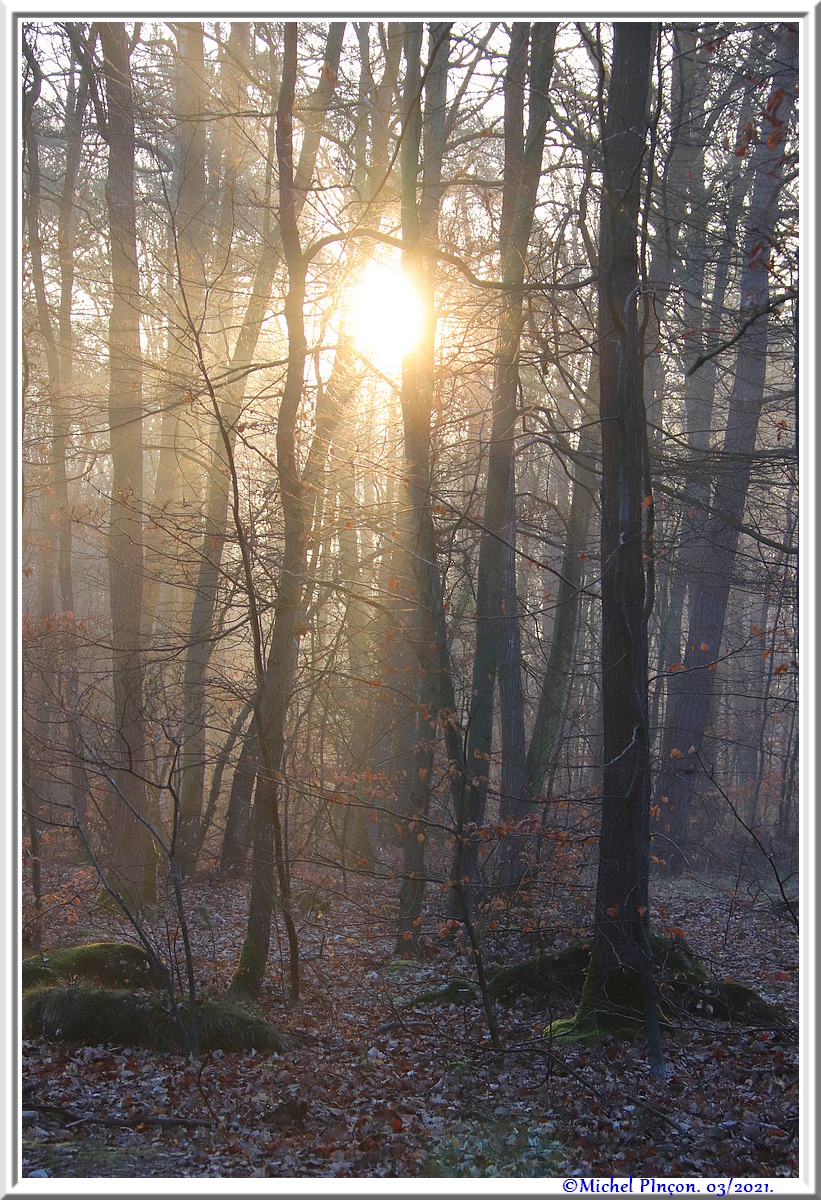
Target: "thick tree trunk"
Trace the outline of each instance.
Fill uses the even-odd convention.
[[[146,583],[144,591],[144,617],[146,632],[153,628],[165,640],[170,640],[188,628],[191,612],[190,588],[175,564],[174,544],[202,502],[205,474],[198,467],[202,414],[192,397],[198,389],[197,342],[193,332],[201,329],[207,306],[208,231],[206,198],[204,96],[205,76],[203,26],[192,22],[177,25],[178,55],[176,82],[178,124],[175,163],[176,195],[169,196],[173,266],[176,293],[169,317],[167,373],[167,404],[162,418],[161,445],[153,496],[152,518],[146,529]],[[174,849],[181,874],[188,875],[195,864],[199,798],[191,788],[183,788]]]
[[[432,615],[419,594],[411,616],[411,633],[419,664],[417,716],[414,721],[415,735],[405,803],[407,819],[402,828],[403,871],[399,891],[399,943],[415,941],[416,923],[420,917],[424,892],[424,839],[431,794],[434,738],[425,701],[433,686],[433,662],[425,636]],[[425,580],[427,565],[435,569],[435,545],[432,540],[431,495],[430,418],[432,402],[432,356],[432,335],[425,347],[413,348],[403,359],[401,392],[407,489],[409,502],[407,551],[413,562],[413,577],[416,584]],[[421,61],[423,24],[412,21],[405,26],[404,45],[406,68],[402,101],[402,142],[400,151],[403,269],[426,302],[423,250],[423,234],[417,195],[422,124],[422,82]]]
[[[679,233],[681,211],[702,212],[708,202],[704,178],[705,152],[711,132],[704,105],[709,69],[709,26],[699,41],[690,26],[678,27],[679,53],[674,78],[678,124],[662,183],[665,218],[663,243],[654,256],[651,283],[663,293],[672,285],[680,287],[684,305],[681,344],[684,370],[708,350],[708,331],[721,328],[738,227],[751,178],[743,157],[730,152],[725,170],[726,185],[720,196],[721,241],[716,249],[701,221],[687,223]],[[704,552],[710,508],[710,491],[714,468],[709,451],[719,362],[713,357],[694,373],[685,373],[684,394],[689,461],[686,474],[686,500],[675,517],[675,530],[661,530],[659,540],[677,544],[677,554],[666,556],[658,582],[659,592],[667,594],[664,626],[659,632],[659,674],[665,677],[667,686],[656,685],[655,709],[666,691],[667,717],[673,702],[686,629],[682,629],[688,587],[695,584]],[[736,144],[740,144],[753,119],[757,90],[749,83],[739,98]],[[757,37],[750,56],[750,72],[754,75],[762,68]],[[667,835],[657,828],[661,857],[668,854]]]
[[[300,473],[297,450],[297,423],[303,392],[307,347],[304,312],[307,261],[301,249],[297,219],[304,199],[301,175],[294,171],[293,118],[297,63],[297,25],[286,24],[282,82],[276,113],[276,150],[279,179],[279,221],[283,254],[288,274],[285,314],[288,336],[288,364],[276,429],[276,463],[284,521],[283,554],[267,660],[263,665],[258,613],[253,616],[258,694],[254,703],[258,778],[254,806],[254,836],[249,922],[240,962],[230,987],[234,993],[253,997],[260,989],[267,961],[274,904],[274,872],[288,941],[290,996],[293,1002],[299,995],[299,952],[290,902],[289,864],[281,810],[283,776],[286,746],[285,725],[296,684],[298,653],[305,626],[306,554],[316,499],[316,486],[347,395],[347,348],[341,340],[336,359],[337,376],[324,391],[322,405],[318,401],[313,438],[304,468]],[[253,582],[246,559],[246,585],[253,605]],[[332,33],[341,43],[342,27],[332,27]],[[318,124],[310,136],[319,139]]]
[[[653,498],[647,495],[647,449],[641,349],[637,311],[639,286],[638,219],[653,46],[653,26],[648,23],[616,23],[604,138],[604,185],[601,215],[599,269],[599,364],[602,443],[602,685],[604,728],[604,754],[602,811],[592,959],[581,1004],[580,1018],[631,1020],[644,1012],[649,1032],[657,1021],[648,942],[649,801],[650,792],[647,687],[647,622],[652,601],[644,560],[648,551],[645,517]],[[652,1046],[654,1062],[659,1065],[660,1045]]]

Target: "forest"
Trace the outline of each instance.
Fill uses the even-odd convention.
[[[799,882],[798,479],[799,327],[798,20],[231,20],[19,18],[16,30],[19,198],[20,664],[21,1138],[18,1177],[562,1180],[723,1179],[713,1192],[776,1191],[808,1173],[813,1137],[799,1113]]]

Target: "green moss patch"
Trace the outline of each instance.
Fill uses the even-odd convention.
[[[540,995],[556,992],[563,992],[573,997],[580,995],[590,958],[592,944],[591,940],[580,940],[553,954],[532,958],[494,972],[489,982],[490,995],[494,1001],[505,1002],[523,994]]]
[[[25,1036],[38,1036],[70,1043],[93,1045],[105,1043],[142,1046],[168,1052],[185,1052],[184,1026],[188,1018],[187,1002],[180,1003],[178,1016],[169,1009],[167,998],[159,993],[134,994],[128,991],[83,986],[35,988],[26,993],[23,1000],[23,1030]],[[294,1040],[238,1004],[226,1001],[206,1000],[196,1008],[200,1047],[204,1052],[220,1049],[228,1051],[256,1050],[264,1053],[279,1052],[293,1048]]]
[[[423,992],[407,1001],[408,1005],[451,1003],[463,1006],[469,1003],[476,998],[478,994],[476,986],[472,982],[460,978],[452,981],[441,988]]]
[[[25,959],[22,965],[22,985],[24,991],[66,981],[84,981],[112,987],[136,988],[161,986],[164,981],[162,975],[143,948],[133,943],[99,942],[79,946],[58,948],[45,953]]]
[[[643,1031],[643,1020],[628,1018],[618,1013],[597,1010],[577,1013],[574,1017],[556,1020],[546,1027],[544,1035],[553,1041],[562,1044],[577,1044],[590,1045],[608,1038],[633,1039]]]

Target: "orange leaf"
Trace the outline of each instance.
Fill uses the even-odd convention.
[[[618,915],[619,909],[619,904],[614,904],[607,909],[607,914],[614,918]]]
[[[403,1122],[401,1118],[397,1116],[392,1118],[391,1127],[394,1132],[398,1132],[402,1130],[403,1126]]]
[[[652,495],[648,495],[643,499],[642,504],[642,508],[645,509],[649,507],[652,503],[653,499]]]

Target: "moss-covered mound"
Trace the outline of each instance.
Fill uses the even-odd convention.
[[[538,995],[560,992],[574,998],[580,995],[590,958],[592,942],[584,938],[553,954],[535,957],[501,969],[494,973],[489,982],[490,995],[494,1001],[505,1002],[523,994]]]
[[[25,1036],[39,1036],[71,1043],[94,1045],[105,1043],[142,1046],[168,1052],[185,1051],[184,1026],[188,1019],[187,1002],[180,1003],[178,1016],[170,1011],[167,998],[160,993],[133,994],[127,991],[84,986],[80,987],[43,987],[29,990],[23,998],[23,1031]],[[256,1050],[263,1053],[280,1052],[293,1048],[294,1040],[240,1005],[224,1001],[206,1000],[197,1007],[197,1021],[200,1049],[205,1052],[220,1049],[228,1051]]]
[[[696,1016],[741,1023],[784,1027],[792,1023],[786,1010],[763,999],[752,989],[733,980],[722,980],[711,977],[700,960],[683,937],[652,935],[651,942],[662,1023],[669,1025],[681,1024],[684,1018]],[[592,948],[591,940],[583,939],[554,954],[529,959],[496,972],[490,980],[490,993],[495,1001],[503,1003],[523,994],[567,1001],[569,1007],[575,1006],[581,997]],[[608,1027],[618,1031],[625,1025],[624,1006],[614,1002],[612,1014],[596,1012],[596,1030],[604,1033]],[[580,1033],[577,1017],[570,1022],[576,1035]],[[559,1023],[552,1026],[554,1034],[559,1033]],[[585,1026],[585,1036],[591,1031]]]
[[[468,980],[457,978],[441,988],[422,992],[405,1002],[410,1005],[453,1003],[462,1006],[466,1005],[478,997],[478,992],[476,986]]]
[[[710,981],[706,984],[697,998],[697,1009],[724,1020],[746,1024],[787,1027],[793,1023],[784,1007],[766,1001],[752,989],[732,979]]]
[[[99,942],[79,946],[58,948],[24,960],[22,966],[22,984],[24,992],[36,987],[42,987],[68,981],[84,981],[111,987],[134,988],[162,986],[164,982],[162,971],[153,963],[144,949],[133,943]]]

